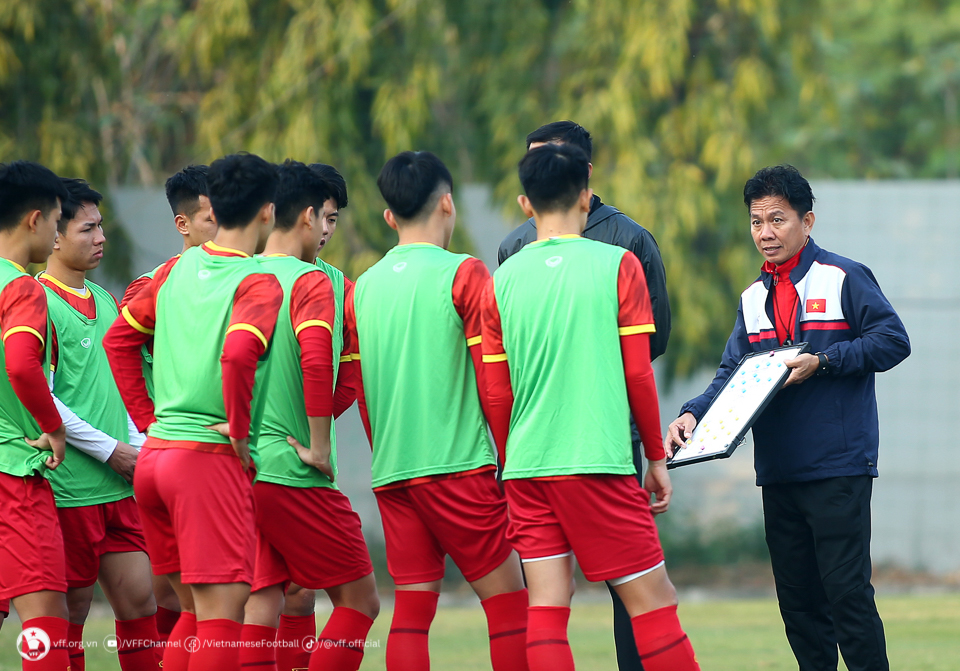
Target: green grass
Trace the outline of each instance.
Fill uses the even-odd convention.
[[[702,668],[706,671],[793,670],[796,666],[786,641],[775,600],[715,601],[681,604],[681,619],[695,646]],[[901,671],[956,671],[960,658],[960,594],[932,596],[899,596],[879,599],[879,608],[885,623],[891,668]],[[466,671],[490,669],[484,618],[480,605],[439,608],[431,634],[432,669]],[[574,605],[569,631],[572,648],[579,668],[586,670],[615,669],[609,604],[599,601],[587,603],[582,599]],[[362,669],[382,669],[391,612],[385,609],[375,624],[369,639],[374,645],[368,649]],[[14,648],[17,626],[5,626],[0,633],[0,671],[20,670],[19,658]],[[87,651],[87,671],[118,670],[116,655],[101,648]],[[101,640],[113,631],[113,621],[100,617],[88,624],[85,633],[86,640]]]

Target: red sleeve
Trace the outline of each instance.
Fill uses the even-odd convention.
[[[147,392],[142,365],[141,346],[152,338],[156,323],[156,305],[157,293],[180,257],[175,257],[162,266],[151,279],[144,283],[136,294],[127,297],[118,317],[105,335],[103,343],[117,386],[128,412],[139,430],[143,433],[155,420],[154,405]]]
[[[510,372],[506,354],[502,342],[502,328],[494,291],[494,279],[487,281],[482,297],[482,340],[481,345],[484,376],[487,393],[487,406],[484,410],[491,428],[500,458],[501,464],[505,464],[505,453],[514,399],[510,378]]]
[[[362,364],[360,350],[360,346],[356,324],[354,297],[354,292],[350,290],[350,294],[345,294],[344,309],[344,316],[345,324],[349,318],[353,331],[352,341],[355,352],[351,356],[354,368],[354,378],[358,408],[361,418],[371,449],[373,449],[372,432],[364,394],[362,375]]]
[[[629,404],[643,443],[645,455],[650,462],[665,458],[662,442],[658,398],[654,374],[650,362],[650,334],[655,331],[649,296],[642,267],[633,253],[624,253],[621,262],[618,277],[619,317],[618,322]]]
[[[244,279],[235,293],[231,320],[227,330],[221,358],[222,376],[222,387],[225,409],[232,439],[242,440],[249,436],[251,419],[251,404],[258,360],[265,352],[274,332],[283,298],[283,293],[276,276],[265,274],[253,274]]]
[[[353,356],[358,355],[356,344],[356,321],[353,309],[353,301],[354,283],[347,278],[343,278],[345,282],[344,299],[343,332],[343,348],[340,354],[339,367],[336,387],[334,393],[334,416],[338,417],[351,406],[357,398],[357,370],[358,365]],[[350,310],[346,309],[349,304]]]
[[[0,294],[0,336],[3,340],[5,352],[5,369],[13,390],[44,432],[54,432],[62,423],[48,389],[46,373],[43,368],[43,351],[47,320],[47,304],[45,291],[32,277],[24,276],[9,283]]]
[[[301,366],[303,374],[305,399],[307,415],[311,417],[330,417],[333,413],[333,357],[332,328],[335,318],[335,307],[333,287],[327,275],[319,271],[306,273],[296,281],[291,291],[290,306],[291,323],[301,349]]]
[[[453,303],[457,312],[462,319],[466,341],[473,363],[480,402],[485,415],[489,418],[490,414],[488,392],[481,352],[482,332],[482,302],[484,290],[490,280],[490,275],[485,265],[479,259],[471,258],[464,261],[458,269],[454,279],[452,290]]]
[[[120,305],[121,308],[128,304],[137,293],[150,282],[151,278],[149,277],[143,276],[136,279],[129,284],[121,300]]]

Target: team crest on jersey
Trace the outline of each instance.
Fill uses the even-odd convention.
[[[393,270],[398,273],[402,272],[407,266],[407,262],[399,262],[393,266]]]
[[[81,346],[84,348],[88,348],[91,346],[91,342],[90,338],[83,338],[80,342]]]
[[[545,260],[545,264],[549,267],[553,268],[558,266],[563,260],[563,256],[554,256]]]

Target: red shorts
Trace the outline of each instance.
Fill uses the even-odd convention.
[[[88,506],[57,509],[67,555],[66,570],[68,588],[87,587],[95,583],[98,577],[101,554],[116,552],[146,552],[146,545],[135,498],[131,496],[117,501]]]
[[[153,572],[157,575],[179,572],[183,583],[190,584],[252,583],[256,541],[252,472],[245,472],[236,456],[185,449],[150,449],[149,440],[139,456],[134,479],[134,486]]]
[[[10,607],[10,603],[9,599],[0,599],[0,615],[2,615],[1,619],[9,615]]]
[[[52,490],[48,482],[41,476],[18,477],[0,473],[0,539],[0,600],[44,590],[66,592],[67,588],[63,538],[57,516]]]
[[[252,589],[256,591],[272,585],[293,583],[311,589],[325,589],[355,581],[373,572],[373,568],[361,529],[360,517],[353,510],[347,497],[340,491],[326,487],[298,488],[258,481],[254,487],[258,531],[256,564]]]
[[[504,481],[510,512],[509,539],[524,560],[554,556],[573,551],[586,578],[592,581],[611,580],[647,570],[662,562],[664,558],[657,531],[649,505],[650,497],[633,475],[599,475],[560,480],[517,479]]]
[[[401,585],[435,581],[444,577],[445,554],[449,554],[469,583],[478,580],[505,562],[512,550],[506,538],[507,524],[506,502],[491,471],[472,475],[375,492],[383,523],[388,569],[395,583]]]

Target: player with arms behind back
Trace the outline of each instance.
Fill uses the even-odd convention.
[[[385,659],[389,670],[429,669],[428,632],[436,610],[446,554],[450,555],[480,598],[487,617],[493,666],[496,671],[527,669],[523,652],[527,597],[517,556],[506,541],[506,505],[495,478],[496,464],[481,405],[486,394],[480,359],[480,295],[490,275],[480,260],[447,251],[457,214],[452,197],[452,176],[440,160],[429,152],[404,152],[386,162],[377,182],[389,208],[383,213],[388,225],[399,232],[399,244],[357,280],[351,313],[355,305],[359,357],[358,400],[372,446],[372,480],[383,522],[389,571],[396,585],[395,608]]]
[[[566,633],[575,555],[589,581],[608,581],[618,592],[632,620],[638,651],[647,671],[685,671],[699,668],[676,614],[677,595],[667,575],[652,512],[666,511],[671,491],[660,434],[657,392],[650,363],[649,334],[655,329],[642,267],[635,256],[624,249],[582,238],[592,195],[587,156],[575,146],[549,144],[530,150],[518,166],[525,194],[518,198],[523,211],[536,219],[537,239],[509,258],[497,271],[484,296],[483,354],[491,407],[491,426],[504,463],[503,479],[510,510],[510,536],[523,561],[530,597],[526,655],[531,669],[557,671],[575,668]],[[649,463],[644,489],[636,482],[628,417],[633,413]],[[648,491],[658,495],[652,507]]]
[[[104,341],[123,398],[138,428],[150,430],[137,466],[134,484],[154,573],[171,577],[183,610],[164,654],[165,671],[206,671],[239,669],[239,647],[244,605],[249,595],[255,551],[255,508],[251,483],[256,456],[255,447],[264,401],[265,361],[283,295],[276,277],[265,273],[253,254],[262,250],[273,225],[277,167],[250,153],[221,158],[209,166],[208,185],[213,212],[219,227],[215,240],[191,249],[166,264],[123,310]],[[154,342],[155,403],[148,396],[143,378],[140,348],[152,335]],[[200,643],[191,655],[184,642],[193,635]]]

